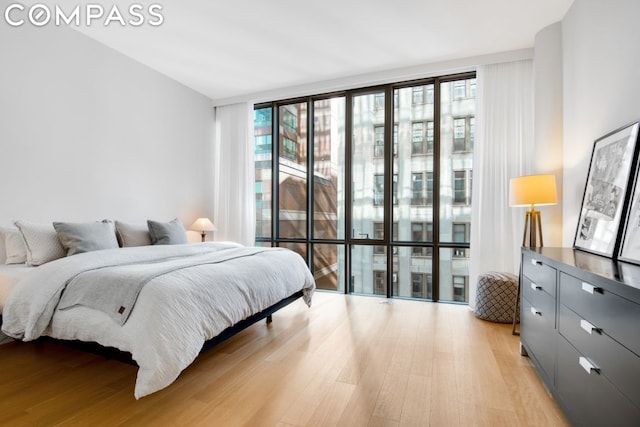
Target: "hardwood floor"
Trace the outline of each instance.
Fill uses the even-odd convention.
[[[557,405],[549,395],[526,358],[519,356],[519,338],[511,335],[511,326],[481,321],[465,306],[316,293],[311,310],[298,301],[276,313],[270,328],[262,321],[201,356],[168,388],[137,401],[132,396],[137,367],[86,353],[53,342],[15,343],[0,346],[0,425],[7,426],[279,426],[564,426],[568,424]]]

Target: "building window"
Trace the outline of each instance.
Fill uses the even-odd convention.
[[[453,172],[453,188],[454,192],[453,197],[453,203],[463,205],[471,205],[471,177],[472,175],[470,170],[458,170]]]
[[[424,86],[417,86],[412,88],[412,104],[417,105],[423,104],[425,103],[424,92]]]
[[[424,122],[416,122],[412,124],[412,154],[423,154],[424,150]]]
[[[468,223],[453,223],[452,228],[452,241],[455,243],[469,243],[469,238],[470,228]],[[453,257],[458,258],[467,258],[467,248],[453,248]]]
[[[384,200],[384,175],[380,174],[376,174],[374,177],[374,193],[373,202],[374,206],[379,206],[383,204]]]
[[[462,99],[466,98],[466,80],[458,80],[453,83],[453,98],[457,100],[458,99]]]
[[[433,243],[433,224],[430,222],[411,222],[411,242],[420,242]],[[425,257],[423,256],[432,257],[433,253],[433,247],[430,246],[426,247],[412,247],[412,256]]]
[[[293,133],[297,132],[297,116],[291,112],[284,108],[283,113],[283,122],[286,130],[288,130]]]
[[[468,152],[472,150],[473,146],[474,137],[472,136],[475,131],[475,121],[474,117],[464,117],[460,118],[454,118],[453,122],[454,128],[454,134],[453,151],[458,153],[463,152]]]
[[[297,143],[287,137],[283,137],[283,154],[282,152],[283,157],[297,162],[298,158],[297,147]]]
[[[432,275],[423,273],[412,273],[411,278],[412,293],[411,294],[412,298],[417,298],[432,299]]]
[[[416,122],[412,123],[412,154],[414,155],[433,154],[434,134],[434,126],[433,121],[428,121],[424,122]]]
[[[460,302],[467,302],[467,276],[453,276],[453,301]]]
[[[417,173],[412,173],[412,194],[411,205],[424,205],[425,201],[423,195],[423,175],[422,171]]]
[[[271,154],[272,147],[271,140],[271,135],[270,134],[266,135],[259,135],[255,136],[255,154]]]
[[[383,204],[384,200],[384,175],[380,174],[376,174],[374,177],[374,198],[373,202],[374,206],[379,206]],[[397,174],[394,174],[393,179],[393,193],[392,195],[394,204],[397,204]]]
[[[387,281],[386,277],[387,273],[386,271],[374,271],[374,294],[381,295],[386,295],[386,285]]]
[[[259,128],[266,127],[270,128],[272,124],[272,108],[264,108],[262,109],[256,109],[254,113],[254,128]]]
[[[385,106],[385,104],[384,93],[376,93],[374,96],[374,109],[379,110],[383,110]]]
[[[433,202],[433,172],[413,172],[411,176],[412,178],[411,186],[412,192],[411,205],[431,205]]]
[[[383,240],[384,238],[384,223],[380,222],[374,222],[374,231],[373,238],[379,240]],[[385,246],[374,246],[374,254],[384,254],[385,252]]]
[[[384,157],[384,126],[374,126],[374,157]]]
[[[476,79],[474,78],[468,80],[469,90],[469,97],[471,98],[475,98],[476,96]]]
[[[431,172],[427,172],[425,173],[426,177],[426,204],[429,205],[433,203],[433,173]]]

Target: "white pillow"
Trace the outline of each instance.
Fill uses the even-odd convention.
[[[26,245],[27,253],[27,265],[32,266],[36,266],[41,265],[59,258],[65,257],[67,252],[61,243],[52,224],[37,224],[20,221],[16,221],[15,224],[20,231]]]
[[[4,227],[0,229],[0,234],[2,234],[4,238],[6,257],[5,264],[24,264],[27,260],[27,252],[25,244],[20,231],[16,228],[11,227],[9,228]]]

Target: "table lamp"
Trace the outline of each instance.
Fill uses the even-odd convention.
[[[207,218],[198,218],[188,229],[195,231],[200,231],[201,233],[202,242],[205,242],[206,231],[215,231],[216,229],[215,225]]]

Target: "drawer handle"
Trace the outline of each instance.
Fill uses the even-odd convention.
[[[535,259],[531,259],[531,264],[535,266],[542,266],[542,262]]]
[[[582,282],[582,290],[590,294],[594,294],[596,292],[601,292],[601,288],[599,288],[588,283],[584,282]]]
[[[537,315],[542,316],[542,313],[533,307],[531,307],[530,310],[533,315]]]
[[[589,362],[587,358],[583,357],[579,357],[579,363],[585,371],[589,374],[593,372],[600,374],[599,373],[600,369],[596,367],[590,362]]]
[[[580,323],[580,327],[588,333],[591,334],[595,332],[599,333],[600,331],[601,330],[589,322],[581,318]]]
[[[542,290],[542,287],[532,282],[531,285],[531,289],[536,290]]]

